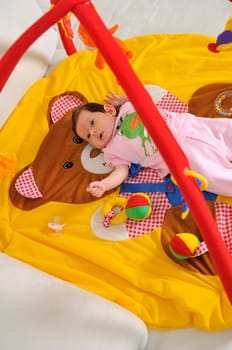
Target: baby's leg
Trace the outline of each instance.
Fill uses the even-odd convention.
[[[224,156],[227,160],[232,161],[232,119],[226,118],[196,118],[197,123],[194,123],[191,131],[195,132],[194,131],[195,124],[197,125],[198,138],[204,141],[208,144],[211,144],[221,154],[224,159]]]
[[[210,120],[210,125],[212,125],[212,132],[214,136],[217,140],[219,142],[218,147],[220,147],[220,152],[227,160],[232,161],[232,119],[226,118],[216,118],[212,119],[208,119]]]
[[[214,193],[232,197],[232,165],[230,161],[232,160],[232,143],[231,139],[232,131],[232,121],[225,119],[217,119],[198,118],[191,129],[182,146],[183,150],[188,157],[191,168],[205,177],[209,184],[207,190]]]

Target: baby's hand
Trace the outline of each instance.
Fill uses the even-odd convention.
[[[125,95],[121,96],[117,95],[112,91],[108,91],[110,92],[106,95],[105,101],[104,99],[105,102],[110,104],[114,106],[115,107],[119,107],[127,101],[125,100],[127,100]]]
[[[105,193],[106,189],[104,185],[101,181],[94,181],[96,182],[91,182],[88,186],[86,190],[94,196],[99,198],[100,197]]]

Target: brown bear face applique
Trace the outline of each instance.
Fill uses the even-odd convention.
[[[10,196],[11,200],[16,207],[25,210],[29,210],[51,201],[67,203],[86,203],[97,199],[86,191],[86,187],[91,181],[100,180],[107,176],[111,169],[104,163],[102,153],[98,150],[94,149],[89,145],[74,134],[72,130],[72,123],[71,121],[72,111],[79,105],[87,102],[87,99],[81,94],[77,92],[67,92],[53,98],[50,102],[48,110],[48,120],[50,128],[48,133],[42,142],[35,158],[33,162],[17,173],[12,182],[10,188]]]

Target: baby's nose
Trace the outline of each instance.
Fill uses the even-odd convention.
[[[96,129],[94,128],[92,128],[90,132],[91,132],[91,136],[95,136],[96,134]]]

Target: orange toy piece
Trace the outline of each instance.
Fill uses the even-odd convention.
[[[80,38],[87,48],[91,50],[97,49],[97,53],[96,57],[95,62],[96,67],[103,70],[105,62],[103,57],[99,50],[96,47],[96,45],[94,41],[88,33],[84,26],[80,23],[78,29],[78,34]],[[129,50],[128,49],[126,45],[122,40],[118,38],[113,36],[113,37],[120,47],[127,58],[129,59],[133,56],[133,52]],[[118,24],[115,24],[114,26],[108,29],[111,34],[115,33],[118,28]]]
[[[67,55],[71,55],[78,51],[77,50],[74,41],[74,35],[71,24],[71,17],[72,13],[70,11],[66,16],[62,17],[57,23],[60,36],[61,40],[66,51]],[[94,41],[88,33],[84,26],[80,23],[78,27],[78,34],[80,38],[87,48],[91,50],[97,49],[97,53],[96,57],[95,62],[96,67],[100,69],[104,69],[105,61],[102,55],[97,48]],[[130,59],[133,55],[132,51],[128,50],[126,44],[120,39],[116,37],[113,37],[120,47],[127,58]],[[118,28],[118,26],[116,23],[114,26],[108,29],[111,34],[115,33]],[[50,0],[51,8],[52,8],[61,0]]]
[[[57,24],[60,36],[62,42],[67,55],[71,55],[78,51],[77,50],[74,43],[74,34],[71,25],[71,17],[72,13],[70,11],[69,13],[60,19]],[[52,8],[61,0],[50,0],[51,8]]]
[[[0,179],[2,179],[4,177],[11,177],[14,175],[16,159],[15,155],[5,155],[2,153],[0,153]]]

